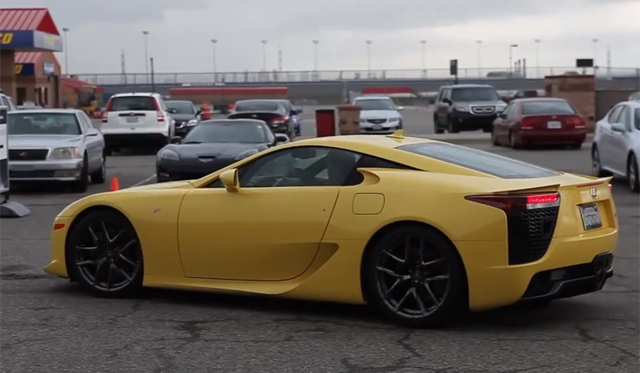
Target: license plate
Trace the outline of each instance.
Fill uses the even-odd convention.
[[[547,127],[550,129],[561,129],[562,127],[562,123],[557,121],[552,121],[547,123]]]
[[[580,213],[582,218],[583,224],[585,230],[590,230],[602,227],[602,222],[598,207],[596,204],[588,204],[579,206]]]
[[[374,124],[373,127],[373,129],[378,130],[382,129],[382,125],[378,124]]]
[[[126,120],[126,122],[131,124],[132,123],[138,123],[138,118],[136,117],[127,117]]]

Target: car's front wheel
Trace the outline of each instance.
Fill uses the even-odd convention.
[[[431,228],[418,225],[407,225],[391,229],[373,243],[363,262],[363,287],[368,300],[378,311],[388,318],[400,324],[411,327],[430,327],[441,326],[459,311],[463,305],[465,285],[464,269],[454,247],[443,235]]]
[[[121,297],[134,295],[142,288],[143,272],[143,258],[140,240],[134,228],[127,218],[115,211],[103,210],[88,213],[75,223],[69,235],[66,248],[67,262],[70,273],[79,283],[82,287],[97,296],[108,297]]]
[[[638,164],[636,158],[634,154],[630,154],[629,156],[627,168],[627,177],[630,188],[632,192],[636,193],[640,193],[640,177],[638,173]]]
[[[600,155],[598,147],[594,144],[592,148],[591,154],[592,164],[592,174],[598,177],[602,177],[611,176],[611,174],[603,169],[602,167]]]

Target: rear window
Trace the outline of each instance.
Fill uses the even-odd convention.
[[[281,107],[277,103],[269,102],[240,102],[235,105],[235,111],[238,112],[261,111],[268,111],[270,112],[281,111]]]
[[[437,143],[422,143],[399,146],[397,149],[413,153],[473,170],[506,179],[523,179],[548,177],[559,175],[559,173],[522,162],[479,150],[449,144]]]
[[[539,101],[535,102],[523,103],[521,113],[522,111],[522,115],[535,115],[558,114],[576,114],[576,112],[572,106],[568,102],[564,101]]]
[[[149,96],[124,96],[122,97],[113,97],[112,99],[111,106],[109,111],[157,111],[156,106],[154,98]]]

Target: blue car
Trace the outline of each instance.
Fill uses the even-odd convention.
[[[285,108],[290,113],[294,111],[297,112],[297,115],[292,115],[291,118],[293,120],[294,124],[294,132],[296,137],[301,136],[301,120],[300,115],[303,111],[300,109],[295,109],[291,102],[288,100],[275,100],[282,104]]]

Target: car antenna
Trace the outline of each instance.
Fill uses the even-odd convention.
[[[396,130],[393,134],[389,135],[387,135],[387,137],[397,139],[404,139],[404,130],[402,129],[398,129],[400,130]]]

